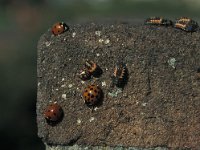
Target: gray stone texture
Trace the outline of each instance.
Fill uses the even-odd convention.
[[[155,26],[145,26],[141,24],[124,23],[116,23],[100,24],[90,23],[73,25],[69,24],[70,30],[58,36],[52,36],[50,29],[42,35],[38,43],[38,58],[37,62],[38,66],[38,87],[37,110],[38,136],[42,138],[44,142],[50,145],[66,145],[71,146],[75,144],[85,146],[107,146],[116,147],[116,146],[145,148],[164,147],[172,149],[200,149],[200,80],[198,76],[197,70],[200,65],[200,36],[199,31],[191,34],[171,27]],[[104,95],[102,104],[93,111],[85,105],[81,95],[84,88],[90,83],[96,83],[102,88]],[[43,114],[45,108],[51,101],[57,101],[62,107],[64,111],[64,116],[62,121],[55,126],[51,126],[46,123]],[[115,64],[119,60],[123,60],[127,67],[129,76],[127,83],[123,89],[110,86],[112,81],[111,76],[113,73]],[[93,78],[83,83],[77,76],[77,73],[83,68],[84,64],[87,59],[95,61],[103,70],[103,74],[98,78]]]

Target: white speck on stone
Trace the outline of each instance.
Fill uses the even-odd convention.
[[[96,107],[95,106],[94,111],[98,110],[98,107]]]
[[[62,81],[66,80],[64,79],[66,78],[62,78]]]
[[[91,122],[95,120],[95,119],[96,118],[92,117],[88,120]]]
[[[46,47],[49,47],[51,44],[51,42],[47,42],[49,41],[45,42]]]
[[[99,43],[102,43],[104,40],[103,39],[99,39]]]
[[[139,114],[144,115],[144,113],[142,112]]]
[[[97,53],[96,56],[99,57],[100,55],[101,54]]]
[[[56,79],[56,76],[54,76],[54,79]]]
[[[105,44],[109,44],[110,42],[109,38],[108,40],[107,38],[104,42]]]
[[[66,38],[64,38],[64,41],[66,41]]]
[[[66,94],[62,94],[62,98],[66,100]]]
[[[142,103],[142,106],[146,106],[148,104],[146,103]]]
[[[74,85],[70,84],[68,86],[69,88],[73,88],[71,87]]]
[[[80,82],[83,84],[86,82],[82,81]]]
[[[101,36],[101,31],[95,31],[95,35],[100,36]]]
[[[42,83],[38,82],[38,86],[40,86],[40,84]]]
[[[106,70],[107,72],[108,68],[106,68]]]
[[[175,65],[176,59],[174,58],[170,58],[168,61],[168,63],[171,67],[175,69]]]
[[[54,90],[58,91],[60,89],[57,88]]]
[[[67,86],[64,84],[60,86],[63,88]]]
[[[77,119],[77,125],[80,125],[82,121],[80,120],[82,119]]]
[[[67,59],[70,61],[71,61],[71,58]]]
[[[104,80],[102,83],[102,86],[106,86],[106,82]]]
[[[76,35],[76,33],[74,31],[72,34],[73,39]]]

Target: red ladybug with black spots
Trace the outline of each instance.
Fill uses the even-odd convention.
[[[46,110],[44,112],[44,116],[48,123],[55,123],[61,120],[63,115],[63,111],[60,105],[58,104],[56,103],[58,102],[55,102],[47,106]]]
[[[67,24],[63,22],[57,22],[59,23],[55,23],[52,28],[51,30],[52,32],[55,36],[63,33],[68,30],[69,30],[69,28]]]
[[[102,91],[100,87],[94,84],[87,86],[84,90],[82,95],[85,101],[85,104],[89,106],[93,106],[99,103],[102,97]]]

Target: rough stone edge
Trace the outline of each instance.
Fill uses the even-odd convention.
[[[162,147],[146,148],[140,148],[134,147],[124,148],[121,146],[114,147],[104,146],[81,146],[77,145],[69,146],[51,146],[47,144],[45,144],[46,148],[46,150],[169,150],[168,148]]]

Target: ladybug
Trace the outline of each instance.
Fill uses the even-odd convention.
[[[57,104],[57,102],[55,102],[51,104],[47,106],[47,107],[44,113],[44,116],[48,123],[53,123],[57,122],[61,120],[63,115],[63,111],[60,105]]]
[[[78,75],[80,79],[85,81],[86,80],[90,79],[91,75],[91,74],[87,69],[83,69],[83,71],[82,69]]]
[[[197,31],[198,27],[199,27],[197,22],[189,18],[183,17],[178,19],[177,19],[175,24],[174,27],[185,31],[188,32],[193,32]]]
[[[51,30],[54,35],[58,35],[63,33],[68,30],[69,30],[69,27],[65,24],[67,23],[61,22],[57,22],[59,23],[55,23],[53,26]]]
[[[173,22],[172,21],[167,19],[163,19],[162,17],[149,17],[151,18],[147,18],[145,21],[145,24],[148,25],[162,25],[169,26],[173,24]]]
[[[112,78],[112,83],[118,87],[123,87],[126,81],[127,77],[127,69],[125,64],[121,62],[118,62],[115,67],[114,72],[111,78]]]
[[[102,91],[100,87],[94,84],[87,86],[84,90],[82,95],[84,99],[86,105],[91,106],[93,106],[99,103],[102,97]]]

